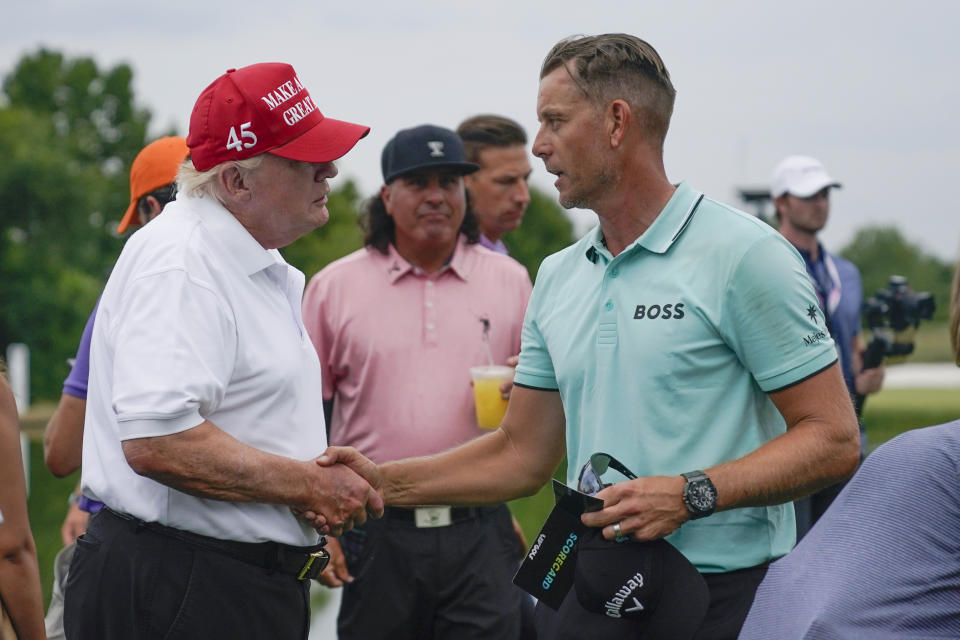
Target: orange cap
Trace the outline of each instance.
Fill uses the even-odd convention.
[[[132,164],[130,172],[130,186],[131,198],[130,203],[117,228],[118,235],[124,233],[130,225],[138,225],[139,221],[136,212],[137,201],[143,196],[175,181],[180,164],[190,155],[185,138],[172,136],[161,138],[145,146],[138,154]]]

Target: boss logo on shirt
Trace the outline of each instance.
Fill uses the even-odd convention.
[[[634,315],[634,319],[640,320],[647,319],[653,320],[658,319],[668,320],[673,319],[681,319],[685,316],[684,303],[674,303],[645,305],[641,304],[636,306]]]

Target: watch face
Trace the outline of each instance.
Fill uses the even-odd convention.
[[[691,506],[698,511],[707,511],[712,510],[715,506],[717,494],[715,488],[708,482],[692,482],[688,486],[687,498]]]

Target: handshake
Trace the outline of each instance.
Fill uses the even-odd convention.
[[[308,483],[307,499],[299,506],[290,508],[294,514],[322,535],[340,536],[344,532],[364,523],[368,516],[379,518],[383,515],[384,503],[381,473],[379,467],[352,447],[329,447],[322,455],[306,463],[310,466],[306,475]]]

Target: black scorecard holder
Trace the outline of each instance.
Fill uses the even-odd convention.
[[[604,501],[575,490],[553,479],[553,487],[556,503],[525,557],[513,579],[514,583],[554,610],[559,608],[574,581],[578,541],[588,529],[580,520],[582,513],[600,510]]]

